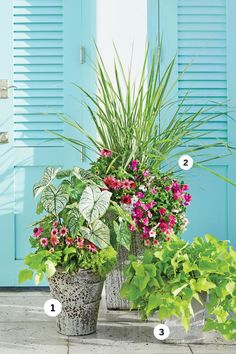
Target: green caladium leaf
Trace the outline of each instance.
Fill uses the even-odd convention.
[[[72,171],[72,173],[75,177],[88,185],[88,184],[100,187],[101,188],[107,188],[103,181],[102,180],[99,176],[93,174],[91,171],[85,170],[79,167],[75,167]]]
[[[61,170],[56,173],[56,178],[59,179],[67,178],[71,176],[72,174],[72,170],[68,169],[66,170]]]
[[[96,245],[99,249],[103,249],[109,246],[110,246],[110,231],[108,227],[100,220],[95,220],[90,226],[90,228],[85,227],[81,227],[80,230],[82,237],[86,239]]]
[[[86,187],[81,197],[79,204],[79,210],[80,212],[89,223],[93,223],[96,220],[101,218],[106,212],[108,208],[110,203],[111,193],[107,191],[102,191],[101,193],[100,189],[94,186],[89,186],[87,187]]]
[[[126,222],[120,221],[119,225],[116,221],[113,221],[114,230],[117,237],[117,244],[122,246],[126,248],[129,252],[130,249],[131,239],[131,234]]]
[[[68,194],[66,194],[61,185],[58,189],[52,185],[49,185],[43,192],[41,200],[45,210],[49,213],[56,215],[57,215],[63,210],[67,203],[69,199],[69,198]]]
[[[34,185],[33,188],[33,193],[35,198],[47,188],[56,177],[58,172],[60,171],[60,168],[48,167],[45,170],[43,175],[39,182]]]

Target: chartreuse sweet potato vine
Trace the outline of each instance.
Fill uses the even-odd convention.
[[[194,299],[201,303],[200,294],[205,291],[208,295],[208,300],[206,306],[207,312],[204,330],[206,331],[215,330],[221,333],[226,340],[236,339],[236,253],[231,246],[228,250],[228,242],[218,240],[210,235],[206,235],[205,239],[198,237],[191,243],[178,239],[164,244],[158,249],[147,249],[142,258],[130,256],[130,262],[126,270],[126,280],[121,290],[121,296],[131,301],[132,308],[138,308],[141,312],[143,319],[147,319],[156,311],[160,320],[164,320],[174,316],[182,318],[182,324],[186,331],[188,330],[191,317],[193,313],[191,302]]]

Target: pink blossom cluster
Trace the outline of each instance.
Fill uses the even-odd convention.
[[[121,189],[126,190],[135,189],[136,187],[136,183],[132,180],[130,180],[126,179],[122,181],[112,176],[108,176],[104,178],[104,182],[109,189],[113,190],[117,190]]]
[[[67,228],[64,226],[59,226],[59,222],[55,221],[52,226],[52,228],[50,232],[50,236],[45,237],[44,233],[45,234],[49,232],[44,232],[43,228],[42,227],[38,227],[34,228],[33,233],[33,237],[37,239],[39,239],[39,244],[44,248],[49,248],[49,251],[53,253],[54,251],[56,246],[62,247],[67,246],[72,246],[72,245],[80,249],[86,249],[89,251],[94,252],[92,253],[97,252],[97,248],[96,247],[93,243],[89,242],[84,243],[86,241],[82,238],[78,237],[74,239],[73,238],[69,236],[69,232]]]

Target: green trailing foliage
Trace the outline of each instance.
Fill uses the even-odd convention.
[[[206,235],[205,239],[198,237],[191,243],[178,239],[163,244],[158,249],[147,249],[142,257],[130,256],[130,260],[126,270],[126,279],[121,290],[121,296],[132,302],[132,307],[137,308],[141,311],[142,319],[148,319],[153,313],[157,312],[157,316],[161,321],[169,318],[172,316],[181,317],[183,327],[188,330],[193,312],[191,304],[194,299],[201,303],[201,294],[204,292],[208,294],[209,299],[206,305],[208,315],[204,329],[206,331],[215,330],[219,332],[228,340],[236,339],[236,253],[231,246],[228,249],[228,242],[218,240],[210,235]]]

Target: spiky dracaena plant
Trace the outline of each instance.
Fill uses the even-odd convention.
[[[111,79],[99,51],[97,63],[95,70],[97,75],[97,92],[94,96],[79,86],[87,98],[86,106],[97,129],[97,138],[93,136],[77,122],[65,116],[61,116],[61,119],[87,138],[88,143],[58,134],[53,133],[58,137],[70,143],[76,148],[83,146],[87,149],[99,152],[103,148],[113,151],[114,162],[118,163],[121,167],[126,168],[132,159],[138,159],[140,163],[157,171],[175,172],[177,158],[182,154],[191,154],[198,163],[195,164],[235,185],[236,184],[206,167],[202,163],[232,154],[234,148],[224,141],[216,140],[212,143],[203,144],[201,138],[212,133],[204,128],[204,133],[200,130],[207,123],[222,115],[230,116],[227,107],[227,102],[221,103],[213,103],[209,106],[202,106],[196,112],[191,112],[187,104],[188,95],[177,101],[169,98],[176,81],[173,85],[173,70],[176,61],[174,57],[161,75],[161,49],[154,51],[149,61],[150,55],[148,47],[145,54],[138,82],[131,82],[131,70],[126,74],[118,54],[115,48],[114,73],[115,80]],[[164,115],[170,115],[167,123],[160,125],[160,120],[156,117]],[[221,149],[222,154],[211,154],[210,151],[217,147]],[[148,62],[151,63],[147,71]],[[167,112],[170,107],[170,113]]]

